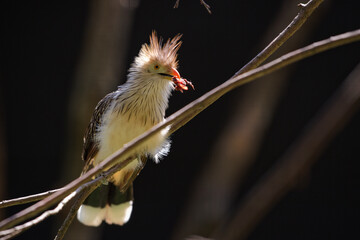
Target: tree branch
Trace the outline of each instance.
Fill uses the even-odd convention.
[[[253,59],[237,72],[235,74],[233,77],[237,76],[245,72],[255,68],[259,66],[270,56],[285,42],[302,26],[313,12],[324,0],[311,0],[305,4],[299,4],[300,10],[296,17],[292,21],[278,36]]]
[[[283,56],[255,69],[231,78],[222,84],[208,92],[196,100],[192,102],[168,118],[167,121],[171,125],[170,134],[174,132],[184,125],[198,114],[205,109],[219,98],[231,90],[277,70],[290,64],[316,54],[336,47],[360,40],[360,29],[354,31],[345,33],[317,42],[284,55]],[[162,123],[166,125],[166,122]],[[161,124],[157,126],[163,125]]]
[[[57,207],[51,210],[49,210],[45,212],[38,217],[21,225],[19,225],[13,228],[1,231],[0,232],[0,236],[1,240],[10,239],[12,238],[33,226],[36,225],[50,216],[53,215],[57,214],[65,205],[67,203],[75,196],[77,192],[75,191],[69,195],[60,202]]]
[[[308,172],[309,168],[315,163],[317,157],[333,138],[342,128],[359,106],[360,98],[360,63],[353,71],[338,90],[319,112],[306,128],[304,134],[299,138],[295,142],[278,162],[252,189],[239,206],[236,214],[229,224],[227,224],[219,235],[217,239],[232,240],[245,239],[250,232],[275,203],[291,189],[298,181],[302,174]]]
[[[67,185],[61,190],[55,193],[43,200],[0,222],[0,230],[6,229],[26,220],[47,209],[61,199],[65,197],[80,186],[89,181],[92,177],[101,173],[115,165],[118,159],[129,154],[139,145],[143,143],[162,130],[171,125],[169,135],[184,125],[198,114],[205,109],[222,96],[233,89],[295,62],[326,50],[360,40],[360,30],[354,31],[338,35],[325,40],[314,43],[308,46],[289,53],[263,66],[236,77],[230,79],[224,83],[205,94],[201,97],[186,106],[169,117],[163,122],[155,126],[148,131],[133,140],[107,158],[97,166]],[[129,158],[117,165],[118,169],[125,166],[133,160]],[[100,175],[100,178],[105,175]]]
[[[205,8],[208,12],[210,14],[211,14],[210,5],[209,5],[204,1],[206,0],[200,0],[200,2]]]
[[[45,192],[27,196],[13,199],[0,201],[0,208],[4,208],[12,206],[24,204],[41,200],[45,198],[55,192],[56,192],[63,189],[61,188],[57,189],[51,190]]]

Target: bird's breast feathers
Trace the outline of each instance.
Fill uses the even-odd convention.
[[[112,106],[103,117],[106,120],[99,130],[97,136],[97,140],[99,143],[99,151],[95,160],[95,165],[122,147],[129,142],[154,126],[149,120],[146,125],[141,117],[131,116],[129,112],[123,113],[114,110],[116,106]],[[168,129],[166,129],[155,135],[143,144],[142,144],[130,154],[144,155],[143,154],[154,156],[156,161],[159,150],[161,155],[165,153],[160,151],[165,147],[162,145],[167,145],[167,135]],[[127,166],[128,169],[137,167],[136,162]]]

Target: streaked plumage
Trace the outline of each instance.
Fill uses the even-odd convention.
[[[163,120],[165,115],[165,111],[168,106],[168,99],[174,87],[173,77],[180,79],[180,74],[176,71],[177,65],[177,52],[181,44],[179,35],[162,45],[154,32],[150,38],[150,44],[144,44],[129,71],[127,81],[115,91],[105,96],[96,107],[84,137],[84,146],[82,157],[85,162],[84,173],[120,148],[125,144]],[[108,185],[103,185],[91,194],[78,211],[78,219],[86,225],[97,226],[104,220],[108,223],[121,225],[127,222],[131,214],[133,197],[132,182],[141,170],[149,156],[156,162],[169,151],[170,144],[167,138],[167,130],[164,130],[140,146],[131,154],[139,157],[123,169],[113,175]]]

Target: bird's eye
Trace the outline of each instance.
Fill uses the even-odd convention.
[[[159,65],[154,65],[154,70],[158,70],[160,68]]]

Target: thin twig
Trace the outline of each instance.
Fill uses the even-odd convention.
[[[235,73],[233,77],[237,76],[252,69],[254,69],[259,66],[270,56],[285,42],[302,26],[313,12],[324,0],[311,0],[305,4],[299,4],[300,10],[296,17],[292,21],[271,43],[267,46],[254,58],[237,72]]]
[[[208,12],[210,14],[211,14],[210,5],[209,5],[204,1],[206,0],[200,0],[200,2],[205,8]],[[175,4],[173,8],[178,8],[179,6],[180,0],[176,0]]]
[[[33,202],[41,200],[54,193],[62,189],[63,188],[59,188],[59,189],[50,190],[45,192],[18,198],[0,201],[0,208],[4,208],[12,206],[24,204]]]
[[[208,12],[210,14],[211,14],[210,5],[207,4],[204,0],[200,0],[200,2],[205,8]]]
[[[360,98],[360,63],[329,101],[318,113],[306,128],[304,134],[299,138],[295,142],[278,162],[252,189],[239,206],[235,216],[229,224],[228,223],[217,239],[232,240],[245,239],[256,224],[267,213],[271,207],[295,185],[304,172],[308,172],[309,168],[313,165],[322,151],[327,145],[342,128],[359,106]]]
[[[176,0],[175,4],[173,8],[178,8],[179,6],[179,4],[180,0]]]
[[[57,207],[51,210],[48,210],[38,217],[21,225],[19,225],[13,228],[2,231],[0,231],[0,240],[10,239],[39,223],[44,220],[49,216],[57,214],[65,205],[67,203],[76,195],[76,191],[75,191],[61,201],[57,206]]]
[[[167,127],[171,125],[169,135],[184,125],[198,114],[209,106],[219,98],[228,92],[242,85],[295,62],[313,55],[336,47],[360,40],[360,29],[335,36],[325,40],[314,43],[308,46],[289,53],[267,64],[236,77],[230,79],[224,83],[205,94],[201,97],[186,106],[169,117],[163,122],[155,126],[130,142],[103,161],[98,165],[80,177],[76,179],[64,187],[63,190],[56,192],[45,199],[14,215],[0,222],[0,230],[6,229],[28,219],[45,210],[70,193],[83,184],[89,181],[92,177],[101,173],[112,166],[117,163],[118,159],[129,154],[139,145],[143,143]],[[123,167],[132,161],[132,159],[127,159],[117,164]]]

